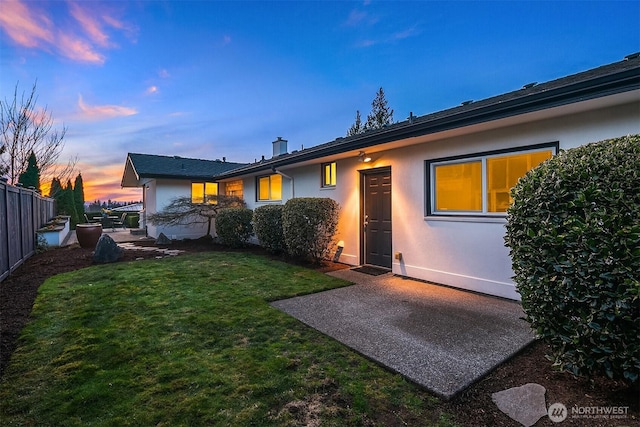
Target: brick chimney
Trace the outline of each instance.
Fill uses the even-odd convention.
[[[282,139],[282,137],[277,137],[277,140],[272,142],[273,146],[273,157],[277,157],[288,153],[287,144],[287,140]]]

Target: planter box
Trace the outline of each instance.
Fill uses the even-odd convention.
[[[70,232],[70,222],[68,217],[64,218],[55,220],[53,228],[45,227],[37,230],[37,234],[41,235],[45,240],[49,247],[56,247],[61,245],[65,240],[68,236]]]

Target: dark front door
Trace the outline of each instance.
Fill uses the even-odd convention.
[[[391,268],[392,264],[391,192],[391,168],[367,172],[363,172],[363,233],[364,263],[387,268]]]

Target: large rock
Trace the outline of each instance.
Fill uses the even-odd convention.
[[[545,396],[546,389],[541,385],[534,383],[529,383],[520,387],[516,387],[498,392],[492,394],[492,399],[499,409],[510,417],[524,426],[529,427],[535,424],[542,416],[547,415]]]
[[[173,242],[163,233],[160,233],[154,244],[159,245],[166,246],[164,245],[169,245]]]
[[[93,263],[109,263],[116,262],[123,255],[123,251],[116,243],[111,237],[106,234],[102,234],[97,243],[93,257]]]

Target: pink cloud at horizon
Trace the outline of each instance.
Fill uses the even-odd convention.
[[[79,95],[78,102],[78,106],[81,112],[81,117],[88,119],[96,120],[133,115],[138,114],[137,110],[133,108],[115,105],[96,105],[92,106],[85,103],[81,95]]]

